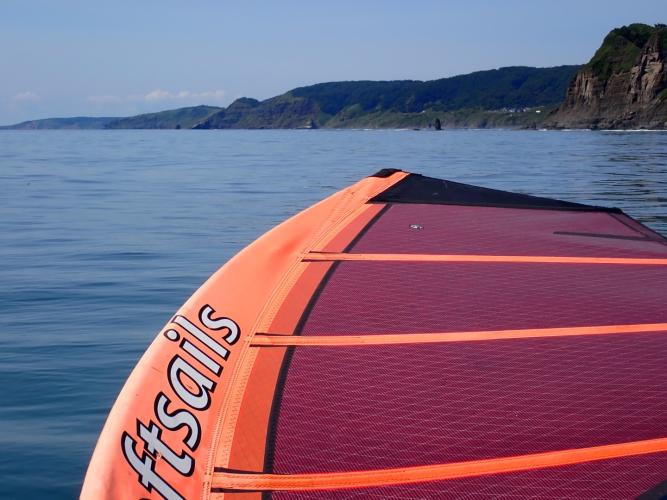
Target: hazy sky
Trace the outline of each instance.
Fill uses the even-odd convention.
[[[634,22],[667,22],[667,0],[504,0],[368,1],[360,0],[255,2],[251,1],[91,0],[0,0],[0,125],[33,118],[83,115],[118,116],[197,104],[227,105],[237,97],[247,96],[264,99],[295,87],[325,81],[371,79],[430,79],[511,65],[549,66],[587,62],[610,28]]]

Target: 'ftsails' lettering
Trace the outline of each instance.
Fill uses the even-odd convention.
[[[122,450],[127,462],[138,475],[139,482],[150,492],[155,491],[168,500],[183,499],[182,495],[156,471],[156,463],[160,458],[183,477],[191,476],[195,469],[195,459],[192,454],[199,446],[202,432],[198,414],[209,409],[212,397],[223,371],[224,363],[230,355],[230,348],[240,339],[239,325],[228,317],[216,317],[216,311],[208,304],[200,309],[198,319],[203,328],[196,325],[186,317],[178,315],[173,318],[163,335],[170,341],[178,344],[178,349],[169,362],[166,370],[167,380],[176,397],[173,401],[166,393],[160,392],[155,396],[153,417],[146,422],[137,419],[133,435],[127,431],[123,432],[121,443]],[[187,430],[179,448],[175,449],[166,444],[165,433],[172,433],[181,429]],[[140,442],[143,451],[138,451]]]

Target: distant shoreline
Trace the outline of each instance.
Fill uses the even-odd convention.
[[[655,129],[638,128],[634,129],[606,129],[584,128],[528,128],[506,127],[448,127],[438,131],[426,128],[419,129],[411,128],[356,128],[350,127],[348,128],[326,128],[312,129],[294,128],[230,129],[204,129],[211,132],[277,132],[275,131],[314,133],[319,131],[325,132],[425,132],[442,133],[468,131],[490,132],[495,131],[520,132],[553,132],[558,133],[581,132],[604,133],[667,133],[667,128]],[[22,129],[0,128],[0,132],[17,132],[21,133],[38,132],[115,132],[122,131],[143,132],[147,131],[156,132],[169,132],[194,131],[201,132],[197,129],[69,129],[44,128],[40,129]]]
[[[284,94],[261,101],[250,98],[239,98],[225,108],[202,105],[175,109],[126,117],[75,117],[38,119],[0,127],[1,129],[260,129],[331,128],[460,128],[539,128],[546,116],[560,104],[570,81],[580,66],[571,65],[545,68],[519,66],[483,71],[430,81],[403,80],[399,81],[349,81],[322,83],[290,90]]]

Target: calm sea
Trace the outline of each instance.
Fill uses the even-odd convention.
[[[384,131],[6,131],[0,132],[0,432],[0,498],[72,498],[77,496],[89,458],[108,411],[129,372],[155,334],[184,300],[215,270],[240,249],[280,221],[333,192],[387,166],[485,186],[588,203],[617,206],[665,235],[667,231],[667,133],[629,132],[448,131],[444,132]]]

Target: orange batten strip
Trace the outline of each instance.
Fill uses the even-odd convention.
[[[469,342],[489,340],[578,336],[658,332],[667,333],[667,323],[657,323],[653,324],[639,324],[556,328],[484,331],[401,334],[351,335],[301,336],[256,334],[251,342],[252,346],[346,346],[402,344],[442,343],[449,342]]]
[[[413,262],[490,262],[513,263],[549,263],[572,264],[610,264],[633,265],[667,265],[667,259],[657,258],[623,258],[589,257],[538,256],[467,255],[427,254],[363,254],[341,253],[309,253],[303,257],[307,261],[390,261]]]
[[[212,488],[218,488],[242,490],[319,490],[373,487],[430,481],[444,480],[529,470],[647,454],[667,451],[667,438],[654,439],[584,448],[554,451],[527,455],[413,467],[334,473],[316,473],[287,475],[219,472],[213,474]]]

